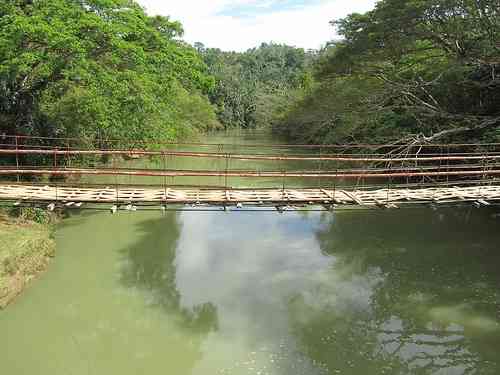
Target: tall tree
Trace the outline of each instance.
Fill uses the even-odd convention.
[[[197,98],[207,116],[206,126],[214,125],[216,120],[208,102],[202,97],[214,84],[196,50],[180,40],[183,32],[181,25],[165,17],[149,17],[133,0],[56,0],[34,1],[11,0],[0,3],[0,131],[7,133],[74,136],[87,138],[110,137],[137,139],[176,138],[185,130],[178,120],[184,118],[179,112],[179,101],[190,96]]]
[[[344,19],[333,22],[343,39],[330,47],[323,55],[317,67],[316,78],[320,83],[321,89],[329,92],[335,101],[330,115],[343,121],[323,122],[323,131],[342,142],[342,130],[349,126],[351,139],[360,140],[379,135],[385,139],[403,137],[420,141],[431,141],[449,138],[460,139],[466,137],[493,139],[498,134],[496,129],[500,126],[500,32],[500,13],[498,0],[381,0],[373,11],[362,14],[353,14]],[[345,97],[342,90],[337,90],[347,80],[356,87],[358,81],[372,82],[372,87],[366,91],[362,90],[359,105],[340,107],[336,104]],[[298,103],[299,112],[308,110]]]

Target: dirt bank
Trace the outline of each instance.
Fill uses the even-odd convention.
[[[55,254],[55,242],[51,236],[53,229],[49,219],[45,217],[43,212],[38,213],[34,211],[35,217],[40,223],[31,220],[26,217],[31,215],[22,214],[17,217],[13,217],[4,213],[0,212],[0,309],[4,308],[10,303],[28,286],[30,282],[46,269],[51,259]]]

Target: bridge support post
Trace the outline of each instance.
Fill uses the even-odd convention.
[[[18,171],[19,169],[19,150],[18,137],[16,134],[15,138],[16,156],[16,165]],[[17,181],[19,184],[20,180],[20,176],[18,172],[17,177]]]

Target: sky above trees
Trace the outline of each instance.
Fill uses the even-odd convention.
[[[167,15],[182,22],[185,30],[185,39],[190,43],[201,42],[208,47],[226,50],[242,51],[257,46],[262,42],[276,42],[309,49],[316,49],[328,41],[335,38],[335,31],[328,21],[341,18],[353,12],[365,12],[373,8],[377,0],[212,0],[208,1],[192,0],[137,0],[141,5],[145,7],[150,14],[156,14]]]

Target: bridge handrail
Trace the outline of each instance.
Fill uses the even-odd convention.
[[[337,155],[308,156],[249,154],[215,153],[201,152],[173,151],[166,150],[156,151],[132,150],[85,150],[49,149],[24,149],[0,149],[0,155],[56,155],[69,156],[110,155],[129,156],[133,155],[142,156],[167,156],[222,159],[247,160],[270,161],[326,161],[349,162],[383,162],[388,163],[392,162],[435,161],[454,161],[477,160],[495,160],[500,159],[500,152],[485,153],[437,154],[441,156],[430,156],[418,154],[413,154],[402,157],[398,156],[392,157],[369,156],[361,155],[355,157],[342,154]]]
[[[264,143],[260,144],[244,144],[205,143],[197,142],[176,142],[144,140],[130,141],[125,141],[117,139],[95,139],[94,143],[107,144],[117,143],[120,144],[126,143],[131,144],[156,145],[183,146],[214,147],[263,148],[282,148],[323,149],[331,148],[346,149],[357,149],[361,148],[374,149],[403,147],[416,148],[441,148],[472,147],[485,146],[489,147],[494,146],[499,147],[500,143],[433,143],[415,142],[407,145],[399,141],[395,141],[391,143],[377,144],[362,143],[358,144],[353,143],[347,144],[268,144]],[[70,137],[53,137],[4,134],[0,136],[0,140],[10,139],[17,140],[36,140],[47,141],[82,142],[82,138]]]
[[[83,175],[134,176],[167,177],[229,177],[252,178],[328,178],[342,178],[346,179],[351,178],[393,178],[416,177],[454,177],[476,176],[480,175],[485,176],[493,176],[500,175],[500,170],[491,170],[487,169],[460,171],[451,171],[451,170],[431,172],[405,172],[383,173],[378,172],[372,173],[355,173],[333,172],[317,173],[319,172],[293,172],[255,171],[206,171],[182,170],[122,169],[117,168],[113,169],[57,168],[38,168],[34,169],[14,168],[0,169],[0,175],[57,175],[61,176],[70,175]]]

